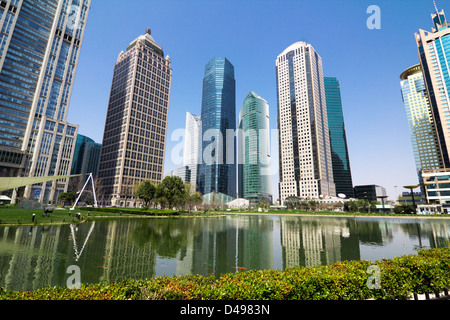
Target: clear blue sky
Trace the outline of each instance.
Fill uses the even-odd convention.
[[[172,61],[173,75],[169,110],[165,173],[179,166],[171,161],[171,154],[178,141],[171,141],[172,131],[185,127],[185,115],[187,111],[200,115],[204,66],[212,57],[227,57],[235,67],[236,89],[236,115],[248,91],[255,91],[269,102],[271,128],[276,129],[277,100],[276,92],[275,59],[286,47],[297,41],[305,41],[311,44],[323,59],[324,76],[337,77],[340,82],[350,159],[354,185],[377,184],[386,188],[391,199],[406,189],[401,186],[418,183],[406,115],[400,93],[399,75],[407,68],[418,63],[414,34],[419,29],[432,30],[431,14],[434,10],[433,0],[234,0],[93,0],[88,20],[69,110],[68,122],[79,125],[79,132],[101,143],[109,96],[114,64],[120,51],[125,49],[130,42],[150,28],[155,41],[161,45]],[[369,30],[365,24],[369,16],[365,11],[373,3],[381,8],[381,29]],[[450,7],[442,0],[438,0],[436,5],[450,16]],[[278,175],[272,176],[274,198],[278,198],[277,179]]]

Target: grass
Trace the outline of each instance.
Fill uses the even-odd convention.
[[[0,207],[0,226],[11,225],[39,225],[64,224],[81,223],[87,221],[91,221],[100,218],[138,217],[153,216],[171,216],[175,215],[182,216],[209,216],[213,215],[212,213],[194,212],[189,213],[184,211],[162,210],[146,210],[134,209],[114,208],[117,210],[100,210],[103,209],[109,209],[107,208],[98,208],[99,210],[92,208],[81,207],[74,210],[69,210],[69,208],[59,208],[46,215],[43,209],[23,209],[12,206]],[[76,213],[80,213],[80,219],[76,218]],[[35,214],[34,221],[33,220],[33,214]]]
[[[44,216],[44,210],[40,209],[22,209],[14,207],[8,207],[4,208],[0,208],[0,225],[33,225],[71,223],[81,222],[75,217],[76,211],[70,211],[67,209],[55,210],[51,213],[48,213],[48,216]],[[35,213],[34,222],[33,221],[33,214]]]

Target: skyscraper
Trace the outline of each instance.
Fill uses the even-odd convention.
[[[172,71],[169,55],[165,57],[162,47],[154,41],[149,28],[145,34],[132,41],[127,48],[125,52],[121,52],[115,65],[104,132],[99,170],[99,176],[104,194],[101,200],[103,204],[122,206],[132,206],[136,204],[134,193],[134,186],[141,181],[148,179],[157,183],[162,180],[167,130],[167,123]]]
[[[66,120],[69,103],[91,0],[70,0],[66,1],[48,0],[1,0],[0,6],[0,175],[32,177],[68,175],[70,172],[78,126],[69,124]],[[67,190],[68,179],[26,186],[23,197],[32,198],[42,201],[55,200],[59,193]],[[17,195],[14,190],[13,197]]]
[[[348,198],[354,197],[353,185],[351,171],[345,127],[342,105],[340,86],[339,81],[334,77],[324,77],[328,124],[330,135],[330,140],[333,171],[333,179],[335,184],[336,194],[344,194]]]
[[[285,49],[277,58],[276,63],[278,111],[280,179],[279,187],[280,199],[282,203],[290,196],[294,196],[302,198],[318,198],[322,196],[336,196],[333,177],[330,142],[322,65],[322,59],[310,44],[303,42],[296,42]]]
[[[202,156],[202,140],[201,129],[202,131],[201,122],[201,117],[188,112],[187,111],[186,118],[186,124],[185,133],[183,161],[183,166],[187,166],[190,172],[190,179],[189,181],[194,188],[195,184],[195,190],[199,189],[198,188],[197,181],[198,169],[201,162]]]
[[[438,169],[443,167],[442,159],[432,113],[426,90],[422,71],[420,65],[416,65],[407,69],[401,74],[400,79],[401,92],[410,131],[413,150],[419,182],[422,183],[422,170]]]
[[[239,114],[238,147],[238,164],[239,172],[238,177],[239,193],[239,197],[249,200],[251,206],[255,206],[260,202],[272,204],[272,197],[270,189],[270,140],[269,107],[267,101],[252,91],[246,97],[243,103]]]
[[[79,192],[84,183],[88,179],[88,174],[92,173],[93,178],[97,178],[100,156],[101,148],[101,144],[97,143],[89,137],[79,134],[77,136],[75,149],[73,159],[71,170],[71,175],[81,174],[82,176],[78,185]]]
[[[447,23],[443,9],[439,13],[437,9],[435,13],[431,15],[434,25],[431,32],[420,29],[415,35],[421,67],[431,109],[433,116],[435,126],[443,165],[447,169],[450,165],[449,155],[450,141],[450,111],[449,107],[450,99],[449,95],[450,87],[450,25]]]
[[[202,162],[198,179],[199,183],[199,191],[203,194],[214,192],[225,194],[232,197],[236,197],[236,152],[235,133],[236,129],[235,92],[234,66],[225,58],[214,58],[206,64],[203,85],[201,115],[202,127]]]

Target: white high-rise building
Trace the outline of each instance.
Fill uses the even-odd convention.
[[[202,156],[202,147],[201,149],[202,138],[201,117],[193,114],[187,111],[186,116],[185,138],[184,143],[183,166],[187,166],[190,171],[190,182],[197,190],[197,181],[198,167],[201,162]]]
[[[322,59],[310,44],[303,42],[296,42],[287,48],[277,57],[276,64],[278,100],[279,157],[280,165],[280,181],[279,185],[280,199],[282,203],[289,197],[293,196],[303,198],[317,199],[323,196],[335,196],[336,192],[333,177],[331,153],[322,63]]]
[[[192,165],[196,165],[200,163],[201,155],[201,117],[193,114],[187,111],[186,116],[186,122],[185,135],[184,146],[183,165],[186,166]]]

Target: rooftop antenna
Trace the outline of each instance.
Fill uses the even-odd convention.
[[[441,21],[441,17],[438,10],[436,3],[436,2],[437,1],[433,0],[433,2],[435,9],[438,20],[439,18],[439,23],[442,24],[443,22]],[[445,20],[444,18],[444,22],[445,24]]]

